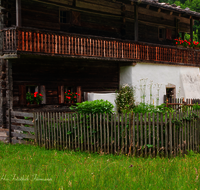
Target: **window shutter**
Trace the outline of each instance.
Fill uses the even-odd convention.
[[[72,11],[72,24],[77,26],[81,26],[81,17],[80,12]]]
[[[24,85],[19,85],[19,104],[22,105],[26,105],[26,86]]]
[[[82,97],[82,93],[81,86],[78,86],[77,89],[77,94],[79,94],[81,95],[77,97],[77,102],[80,103],[81,103]]]
[[[42,104],[46,104],[46,90],[44,85],[41,85],[40,88],[40,92],[43,96],[42,99],[43,99],[41,103]]]
[[[58,86],[58,94],[59,104],[65,103],[64,102],[64,86]]]
[[[166,29],[166,39],[171,40],[172,40],[172,33],[171,29],[167,28]]]

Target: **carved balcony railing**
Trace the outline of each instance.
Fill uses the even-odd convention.
[[[42,54],[61,55],[89,57],[117,59],[122,60],[124,59],[129,60],[150,61],[154,62],[181,63],[185,65],[200,65],[200,51],[192,49],[182,48],[177,48],[174,46],[169,46],[156,44],[142,43],[138,43],[131,41],[109,38],[85,35],[72,34],[61,32],[42,30],[38,29],[26,28],[7,28],[2,31],[4,35],[3,46],[3,54],[12,53],[33,53]]]

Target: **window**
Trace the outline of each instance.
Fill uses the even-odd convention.
[[[26,86],[26,93],[29,92],[29,93],[33,93],[37,91],[38,91],[38,86]]]
[[[171,99],[175,98],[175,88],[166,88],[166,95],[167,99]]]
[[[69,11],[66,11],[60,10],[60,23],[65,23],[63,24],[68,23],[69,23],[69,22],[70,18],[69,20],[70,16]]]
[[[165,28],[158,28],[158,36],[159,40],[161,40],[165,39]]]
[[[58,98],[59,104],[60,104],[64,103],[64,99],[65,93],[66,91],[68,94],[69,90],[71,92],[77,92],[77,93],[81,95],[78,97],[77,98],[77,102],[81,102],[82,99],[80,98],[82,98],[81,93],[82,95],[81,90],[81,86],[74,87],[64,86],[58,86]]]
[[[22,105],[26,105],[26,93],[28,92],[33,94],[34,92],[38,92],[42,94],[43,95],[43,99],[41,103],[42,104],[46,104],[46,93],[45,86],[43,85],[38,86],[36,85],[19,85],[19,104]]]

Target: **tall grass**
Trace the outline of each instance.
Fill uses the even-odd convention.
[[[91,154],[79,152],[50,150],[46,150],[35,146],[25,145],[7,145],[0,143],[0,189],[3,190],[12,189],[10,190],[33,189],[59,190],[64,189],[108,189],[158,189],[199,189],[200,185],[199,177],[200,171],[200,155],[191,153],[188,156],[172,158],[174,159],[160,158],[147,159],[141,158],[135,158],[122,155],[120,156]]]

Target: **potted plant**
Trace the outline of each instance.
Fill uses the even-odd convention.
[[[43,95],[40,93],[36,92],[33,94],[28,92],[27,91],[26,96],[27,105],[34,104],[40,104],[43,99],[42,98]]]
[[[77,101],[77,97],[81,95],[76,92],[71,92],[69,89],[68,92],[65,92],[65,97],[64,95],[65,101],[65,102],[72,103],[78,102]]]

